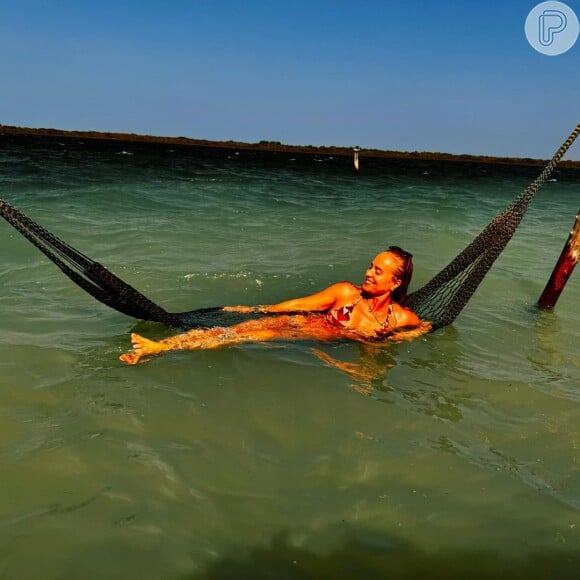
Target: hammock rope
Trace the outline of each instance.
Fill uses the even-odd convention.
[[[406,304],[417,313],[420,318],[431,321],[434,329],[451,324],[465,306],[495,261],[511,239],[536,193],[549,177],[563,156],[580,133],[580,123],[572,132],[540,174],[520,195],[515,201],[493,219],[473,241],[443,269],[426,284],[409,296]]]
[[[17,209],[5,201],[0,199],[0,215],[54,263],[60,268],[63,273],[84,290],[99,301],[120,312],[139,319],[160,322],[173,327],[178,321],[175,315],[169,313],[146,297],[134,288],[119,278],[99,263],[80,252],[61,240]]]

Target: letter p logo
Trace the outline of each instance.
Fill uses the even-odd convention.
[[[544,10],[544,12],[540,15],[538,20],[539,24],[539,41],[542,46],[550,46],[554,41],[556,35],[561,32],[564,31],[567,25],[567,17],[561,10]]]
[[[572,48],[578,37],[580,28],[577,16],[571,8],[562,2],[554,1],[547,1],[539,4],[532,9],[526,18],[525,27],[525,33],[529,43],[534,49],[543,54],[553,56],[561,54]]]

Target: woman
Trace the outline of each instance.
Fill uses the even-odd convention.
[[[133,350],[119,357],[127,364],[136,364],[146,357],[168,351],[184,349],[194,350],[215,348],[247,342],[298,339],[330,340],[344,338],[365,342],[385,339],[396,340],[418,336],[430,330],[431,324],[420,320],[415,313],[404,305],[413,270],[412,255],[396,246],[392,246],[387,250],[377,255],[366,272],[363,284],[358,286],[348,282],[337,283],[316,294],[275,304],[255,307],[242,306],[224,307],[224,311],[245,313],[258,312],[284,315],[246,321],[227,328],[196,329],[156,342],[135,334],[131,334]]]

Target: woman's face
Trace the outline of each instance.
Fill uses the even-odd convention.
[[[370,266],[366,271],[362,289],[365,293],[371,296],[378,296],[394,290],[400,285],[401,281],[397,274],[403,265],[401,258],[392,252],[387,251],[381,253],[374,258]]]

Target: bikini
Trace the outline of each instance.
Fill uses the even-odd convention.
[[[348,324],[350,321],[351,315],[355,307],[363,299],[361,294],[354,303],[346,305],[334,310],[329,310],[326,315],[326,319],[329,323],[338,328],[348,328]],[[375,319],[380,325],[379,329],[375,332],[379,337],[387,334],[394,329],[389,327],[390,318],[393,311],[392,304],[390,304],[388,314],[385,321],[382,323],[373,315]]]
[[[329,310],[326,316],[327,321],[336,327],[341,328],[347,328],[352,313],[357,304],[359,303],[362,298],[362,294],[356,301],[351,304],[343,306],[335,310]]]

